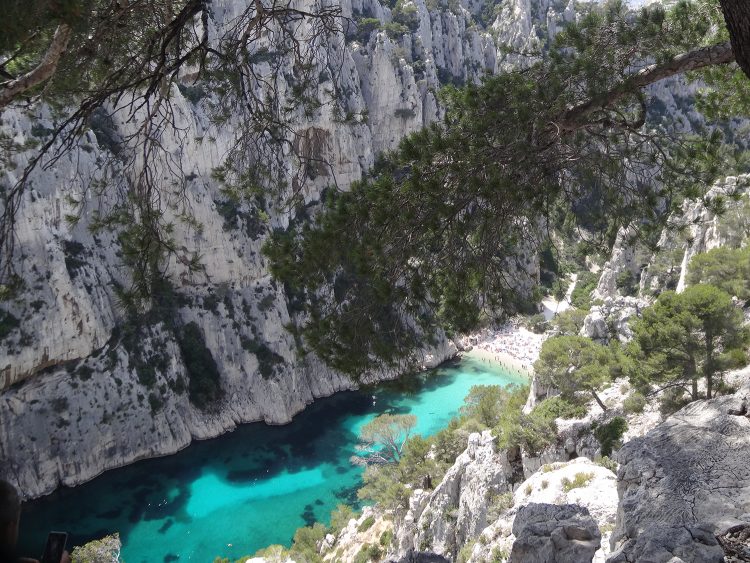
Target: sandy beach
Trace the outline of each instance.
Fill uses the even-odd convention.
[[[461,353],[467,356],[498,363],[525,377],[531,377],[533,373],[533,364],[538,358],[542,343],[546,339],[545,335],[536,334],[512,322],[495,329],[485,329],[481,331],[467,336],[462,339],[463,346],[471,349]]]

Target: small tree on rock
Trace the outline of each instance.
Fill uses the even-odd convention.
[[[562,398],[573,401],[580,392],[589,393],[604,411],[608,409],[596,392],[609,378],[609,354],[607,348],[586,337],[578,336],[560,336],[551,338],[545,341],[542,347],[539,358],[534,365],[535,373],[541,383],[559,390]]]
[[[356,463],[375,464],[398,463],[404,451],[404,447],[418,421],[415,415],[402,415],[382,414],[364,426],[359,433],[360,444],[358,448],[364,455],[353,456],[352,461]]]
[[[690,392],[691,400],[699,400],[699,380],[703,377],[706,387],[706,397],[710,399],[714,395],[715,376],[729,369],[742,366],[748,362],[744,351],[750,340],[748,330],[744,327],[742,311],[733,305],[731,297],[724,291],[711,285],[700,284],[688,288],[681,295],[671,291],[662,293],[654,305],[643,312],[643,316],[633,325],[634,339],[633,353],[638,363],[631,377],[635,385],[645,387],[655,383],[663,389],[681,387]]]

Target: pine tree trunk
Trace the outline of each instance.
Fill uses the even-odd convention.
[[[721,7],[730,36],[732,48],[736,61],[745,74],[750,78],[750,2],[747,0],[720,0]]]
[[[602,402],[600,398],[594,389],[591,389],[591,392],[594,398],[603,411],[607,411],[607,409],[606,405]]]

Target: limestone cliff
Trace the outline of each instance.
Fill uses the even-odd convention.
[[[393,39],[382,28],[366,35],[343,34],[329,43],[342,51],[337,69],[321,68],[320,100],[333,79],[342,98],[307,114],[298,108],[291,125],[312,156],[329,161],[303,187],[303,205],[289,209],[280,198],[251,203],[229,202],[215,173],[236,141],[236,124],[230,110],[225,121],[211,119],[211,95],[182,85],[170,94],[176,129],[159,138],[165,154],[179,165],[185,188],[182,204],[166,210],[178,251],[165,270],[175,292],[168,319],[154,319],[144,328],[129,327],[118,300],[117,288],[128,285],[129,274],[122,264],[117,236],[105,230],[93,234],[89,226],[110,203],[89,187],[128,180],[113,155],[134,127],[121,112],[99,114],[77,148],[48,168],[34,171],[18,212],[15,263],[21,288],[0,306],[0,477],[11,480],[29,499],[49,492],[60,484],[76,485],[108,469],[146,457],[173,453],[195,439],[210,438],[251,420],[283,424],[315,398],[355,386],[349,378],[326,367],[315,356],[301,354],[298,340],[284,328],[299,320],[293,300],[271,278],[261,248],[268,234],[312,214],[325,188],[333,184],[345,189],[371,167],[380,152],[394,148],[402,137],[441,117],[434,90],[446,82],[462,83],[499,70],[504,62],[497,45],[511,39],[519,48],[539,40],[538,22],[565,11],[561,2],[533,3],[519,2],[499,15],[490,34],[475,22],[484,4],[470,1],[438,7],[423,0],[413,0],[417,21],[411,32]],[[54,110],[46,106],[0,113],[0,134],[13,145],[12,159],[2,161],[3,184],[11,185],[58,118]],[[206,411],[194,407],[185,391],[190,377],[178,340],[168,326],[176,318],[182,326],[195,323],[195,346],[207,350],[218,368],[223,399]],[[375,0],[343,0],[343,15],[355,22],[374,16],[384,25],[392,20],[392,8]],[[409,364],[430,367],[456,353],[452,343],[440,334],[436,346],[416,352]],[[214,1],[212,27],[238,13],[239,0]],[[397,376],[399,367],[365,375],[365,382]],[[279,166],[291,176],[294,163],[280,151]],[[191,271],[186,264],[192,256],[198,257],[203,271]],[[280,89],[288,95],[294,85],[288,82]],[[81,211],[79,222],[69,220]]]

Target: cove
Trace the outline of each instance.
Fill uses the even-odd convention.
[[[155,563],[175,561],[212,562],[215,556],[238,558],[271,544],[290,545],[295,529],[319,521],[327,524],[330,512],[338,503],[357,505],[356,491],[361,484],[362,468],[351,465],[349,458],[354,454],[359,428],[381,413],[415,414],[418,420],[415,432],[427,437],[445,427],[457,413],[472,385],[526,383],[524,378],[497,365],[468,357],[417,375],[317,400],[285,426],[269,426],[262,423],[245,424],[231,433],[207,441],[195,442],[180,452],[167,457],[141,461],[121,469],[112,470],[82,486],[60,489],[51,495],[23,505],[20,542],[25,555],[39,556],[49,529],[69,531],[69,547],[118,531],[123,543],[122,558],[129,563]]]

